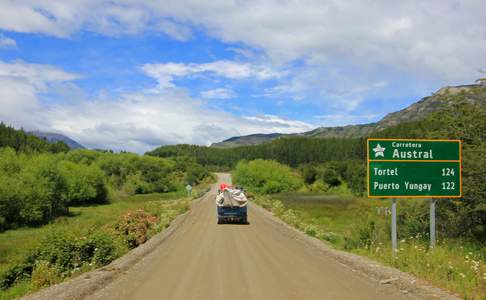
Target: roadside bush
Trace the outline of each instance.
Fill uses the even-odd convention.
[[[49,262],[45,261],[38,261],[35,265],[32,272],[31,279],[32,288],[36,289],[52,285],[60,281],[60,279],[55,268],[51,266]]]
[[[248,190],[261,194],[270,194],[284,192],[294,191],[303,185],[302,179],[292,171],[290,167],[286,166],[274,161],[259,160],[249,161],[251,162],[243,161],[238,163],[233,173],[233,178],[236,184],[244,186]]]
[[[364,195],[366,191],[366,165],[361,161],[348,161],[347,164],[346,170],[344,171],[343,178],[347,183],[349,188],[355,195],[360,196]]]
[[[77,150],[72,150],[67,153],[65,157],[65,159],[72,162],[77,164],[81,164],[90,165],[97,161],[103,154],[103,153],[97,151],[82,149],[75,149]]]
[[[116,231],[124,240],[127,246],[131,249],[136,247],[144,243],[149,239],[151,234],[151,230],[157,223],[157,217],[150,214],[141,209],[126,214],[121,217],[115,226]]]
[[[151,189],[150,185],[141,178],[141,173],[137,172],[137,173],[127,176],[126,182],[123,186],[123,190],[128,194],[130,195],[139,194],[144,194],[148,193],[152,190]]]
[[[370,249],[371,246],[375,245],[381,241],[385,241],[389,239],[389,227],[387,223],[382,220],[371,218],[364,218],[357,221],[355,226],[353,226],[353,230],[344,236],[344,249],[351,250],[359,248]]]
[[[330,168],[325,168],[321,175],[320,176],[325,183],[332,187],[337,186],[341,184],[341,181],[337,173],[334,169]]]
[[[428,201],[421,200],[417,202],[412,200],[408,201],[404,201],[400,202],[400,206],[397,212],[397,225],[400,229],[398,232],[399,238],[403,237],[418,236],[424,236],[429,233],[429,229],[430,223]],[[439,216],[439,210],[437,210],[438,214]]]
[[[182,190],[187,183],[199,183],[212,175],[206,169],[192,160],[181,160],[144,156],[128,153],[122,153],[118,154],[88,150],[74,150],[67,153],[18,153],[12,148],[0,148],[0,232],[9,229],[24,226],[40,226],[48,223],[57,217],[67,215],[69,206],[97,204],[102,204],[108,202],[108,190],[115,193],[121,190],[127,194],[143,194],[159,192],[164,193],[173,191]],[[276,190],[274,188],[267,186],[267,190]]]
[[[59,163],[59,169],[66,182],[66,190],[62,198],[71,206],[78,205],[94,204],[107,203],[107,188],[105,184],[105,176],[98,166],[94,165],[86,166],[88,165],[78,164],[68,161],[63,161]]]
[[[304,165],[300,167],[300,171],[302,175],[303,179],[305,183],[310,185],[314,183],[317,179],[318,172],[314,165]]]
[[[65,182],[57,167],[59,159],[58,155],[47,154],[31,156],[23,154],[12,156],[10,150],[0,152],[0,161],[2,162],[6,159],[11,159],[10,163],[2,163],[0,177],[0,219],[2,220],[0,230],[17,227],[22,225],[35,226],[45,224],[55,217],[66,213],[67,209],[66,203],[62,199],[62,195],[65,191]]]
[[[26,254],[19,262],[15,263],[8,268],[5,273],[0,276],[0,289],[7,289],[16,282],[23,279],[31,278],[32,283],[35,287],[39,287],[57,282],[63,278],[67,277],[84,266],[88,268],[96,267],[108,264],[117,257],[116,247],[114,241],[109,235],[101,233],[94,233],[79,237],[76,237],[74,233],[66,231],[52,231],[33,249]]]
[[[111,236],[101,233],[91,234],[86,237],[79,240],[78,243],[79,259],[81,263],[87,263],[91,266],[97,267],[105,265],[117,258],[116,246]]]
[[[323,192],[327,192],[330,188],[330,186],[328,184],[321,180],[317,180],[312,184],[308,186],[309,191],[314,192],[318,192],[322,191]]]

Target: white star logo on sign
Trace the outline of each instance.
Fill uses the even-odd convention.
[[[384,157],[384,152],[386,148],[380,146],[382,145],[378,144],[377,145],[376,147],[372,149],[375,153],[375,158],[380,156],[383,157]]]

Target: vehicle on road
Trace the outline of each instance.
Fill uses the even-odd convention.
[[[218,224],[226,223],[231,222],[237,222],[243,224],[248,224],[247,213],[247,206],[248,202],[247,198],[244,193],[243,189],[239,187],[233,187],[223,183],[219,185],[220,187],[216,196],[217,216],[218,220]]]

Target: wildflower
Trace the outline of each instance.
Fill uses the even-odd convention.
[[[402,239],[401,242],[404,243],[407,241],[404,239]]]
[[[466,276],[465,274],[461,273],[458,274],[463,278],[467,277]]]

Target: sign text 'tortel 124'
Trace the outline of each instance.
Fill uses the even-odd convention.
[[[402,197],[409,198],[462,198],[462,180],[461,169],[462,165],[461,154],[461,140],[455,140],[396,139],[378,139],[370,138],[367,142],[368,182],[368,197],[383,198],[398,198]]]

